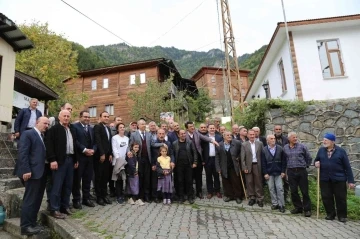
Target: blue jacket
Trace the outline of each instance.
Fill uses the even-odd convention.
[[[268,174],[271,176],[277,176],[281,174],[281,173],[285,173],[287,164],[286,155],[283,150],[283,149],[280,145],[276,145],[276,147],[274,157],[271,153],[268,147],[268,146],[263,147],[262,152],[261,158],[262,162],[261,167],[262,165],[262,172],[264,175]]]
[[[21,135],[26,129],[30,119],[31,114],[31,110],[28,108],[24,108],[21,110],[20,111],[15,120],[14,127],[14,131],[15,133],[19,132],[21,138]],[[38,110],[36,108],[36,119],[37,119],[42,116],[42,113]]]
[[[345,150],[335,144],[335,150],[332,155],[330,159],[328,157],[327,150],[324,146],[320,148],[315,159],[315,162],[320,161],[320,181],[328,181],[330,180],[334,182],[341,181],[348,181],[348,183],[354,183],[354,179],[351,167]]]

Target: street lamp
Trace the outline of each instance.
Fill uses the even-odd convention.
[[[266,99],[269,99],[269,91],[268,93],[269,87],[269,83],[268,82],[264,82],[264,84],[262,85],[265,91],[266,97]]]

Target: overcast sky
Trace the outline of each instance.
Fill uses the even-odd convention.
[[[98,1],[92,0],[64,0],[71,5],[103,25],[134,46],[151,46],[160,45],[166,47],[174,47],[187,50],[207,51],[214,48],[224,48],[220,45],[217,9],[217,0],[102,0]],[[120,39],[107,32],[59,0],[0,0],[0,12],[18,24],[33,21],[48,22],[51,30],[65,35],[67,39],[77,42],[86,47],[93,45],[104,45],[120,43]],[[229,0],[230,9],[234,33],[237,44],[237,52],[239,56],[245,53],[251,53],[263,45],[268,43],[276,27],[277,22],[283,21],[281,0]],[[356,14],[360,14],[360,0],[284,0],[288,21]]]

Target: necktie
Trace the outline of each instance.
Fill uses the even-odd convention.
[[[88,126],[86,125],[85,124],[84,128],[87,134],[88,130]]]
[[[144,140],[145,138],[145,132],[142,132],[142,136]]]
[[[42,140],[44,140],[44,134],[42,132],[41,135]]]

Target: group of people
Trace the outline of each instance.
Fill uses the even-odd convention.
[[[266,138],[260,135],[260,129],[256,127],[250,129],[234,124],[231,131],[227,131],[218,118],[201,124],[197,130],[193,122],[186,122],[183,129],[175,122],[157,124],[152,121],[147,124],[143,118],[130,123],[128,130],[120,117],[116,117],[110,122],[109,113],[105,111],[100,114],[98,123],[90,126],[90,115],[88,111],[80,111],[79,120],[70,124],[72,108],[70,103],[63,104],[57,117],[44,118],[36,108],[37,100],[31,99],[29,108],[22,109],[16,119],[14,127],[15,137],[20,139],[18,144],[19,154],[15,169],[15,173],[25,185],[25,191],[21,215],[21,234],[26,235],[38,234],[43,228],[35,222],[45,190],[48,198],[48,209],[53,217],[60,219],[73,213],[70,209],[70,198],[72,193],[72,208],[81,209],[83,205],[95,208],[95,202],[100,205],[112,204],[112,197],[116,197],[116,202],[120,204],[127,203],[141,206],[151,202],[169,204],[174,201],[194,203],[195,197],[204,198],[202,188],[202,175],[205,167],[207,199],[214,197],[222,198],[226,202],[234,200],[239,204],[248,197],[250,207],[257,203],[260,208],[264,206],[263,184],[267,183],[270,193],[273,210],[285,211],[285,194],[289,189],[294,207],[291,214],[303,213],[307,217],[311,216],[311,203],[308,191],[308,176],[306,168],[311,165],[313,160],[306,146],[298,142],[296,133],[290,132],[286,138],[282,133],[282,128],[279,124],[274,127],[274,134],[269,134]],[[315,166],[320,168],[321,193],[327,215],[326,220],[333,220],[337,214],[340,221],[346,222],[346,181],[351,189],[355,186],[351,168],[346,153],[342,148],[335,145],[335,135],[329,133],[324,135],[324,142],[315,159]],[[90,192],[93,184],[95,191],[95,196]],[[221,194],[220,177],[223,189]],[[302,194],[302,199],[299,194],[299,188]],[[336,203],[335,211],[334,198]]]

